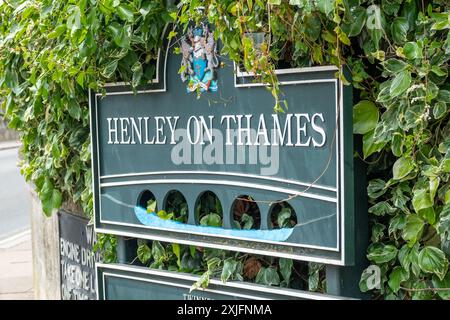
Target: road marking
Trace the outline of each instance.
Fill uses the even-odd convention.
[[[7,249],[17,245],[31,239],[31,230],[29,229],[22,232],[16,234],[0,241],[0,249]]]

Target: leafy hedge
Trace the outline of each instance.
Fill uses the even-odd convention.
[[[44,212],[49,215],[65,201],[78,202],[87,214],[92,213],[92,200],[87,95],[87,88],[99,90],[104,82],[121,79],[136,86],[153,78],[155,53],[161,45],[161,32],[166,22],[187,23],[202,20],[205,13],[223,44],[223,53],[261,75],[262,80],[269,83],[276,111],[283,111],[286,106],[274,72],[277,67],[294,67],[324,64],[347,65],[352,73],[351,83],[358,102],[354,108],[354,132],[363,135],[363,154],[359,155],[369,164],[369,181],[368,189],[372,234],[366,257],[382,269],[382,282],[380,290],[373,290],[375,297],[406,299],[450,298],[450,277],[447,264],[450,254],[450,127],[449,123],[450,85],[448,77],[448,63],[450,56],[450,4],[445,0],[430,1],[422,0],[253,0],[239,1],[227,0],[183,1],[180,9],[161,0],[138,0],[122,2],[118,0],[42,0],[0,0],[0,95],[5,116],[10,127],[20,131],[24,158],[22,169],[24,176],[35,184],[43,205]],[[269,35],[257,54],[250,38],[245,35],[250,32],[264,32]],[[366,280],[370,273],[362,274],[361,289],[367,291]]]

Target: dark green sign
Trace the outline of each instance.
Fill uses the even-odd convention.
[[[212,300],[243,300],[252,299],[256,300],[265,299],[275,299],[292,300],[299,299],[328,300],[343,299],[335,296],[313,293],[305,291],[256,285],[243,282],[231,281],[224,283],[218,279],[211,279],[209,286],[205,289],[198,289],[190,292],[191,285],[199,279],[199,276],[183,273],[165,271],[119,264],[97,264],[97,275],[100,300]]]
[[[243,72],[227,59],[210,55],[213,41],[205,36],[204,48],[193,40],[190,52],[188,47],[178,55],[171,51],[160,53],[157,76],[152,84],[135,94],[122,84],[109,85],[105,95],[93,92],[90,97],[95,205],[95,226],[97,232],[202,246],[340,265],[352,265],[354,257],[353,239],[354,229],[353,148],[351,88],[344,88],[335,75],[336,67],[321,67],[281,70],[277,72],[288,108],[284,113],[274,113],[274,101],[269,91],[250,74]],[[156,198],[158,210],[166,208],[167,195],[174,190],[181,192],[188,205],[188,217],[185,223],[163,219],[145,208],[150,197]],[[234,228],[232,210],[235,200],[247,195],[255,200],[260,212],[260,227],[256,230],[239,230]],[[223,224],[219,227],[199,226],[199,217],[195,214],[199,197],[207,191],[213,192],[219,199],[223,213]],[[278,203],[288,203],[296,214],[296,226],[272,229],[271,212]],[[193,39],[197,39],[207,31],[192,30]]]
[[[61,300],[94,300],[97,296],[97,281],[95,277],[95,264],[102,261],[102,253],[92,250],[97,240],[96,234],[94,232],[92,225],[89,225],[89,220],[72,214],[63,210],[58,211],[59,233],[60,267],[61,278],[60,276],[61,296]]]

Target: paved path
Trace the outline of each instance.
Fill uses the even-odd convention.
[[[31,202],[29,188],[20,172],[17,164],[19,160],[17,144],[11,143],[0,143],[0,242],[8,238],[30,229],[30,210]]]
[[[32,255],[31,246],[31,237],[29,236],[24,238],[22,243],[6,249],[0,249],[0,300],[30,300],[34,299],[33,288]]]
[[[30,223],[30,192],[26,183],[17,166],[19,160],[18,155],[18,150],[19,144],[16,142],[2,142],[0,145],[0,300],[8,300],[13,299],[28,300],[34,298],[33,289],[32,253],[31,248]]]

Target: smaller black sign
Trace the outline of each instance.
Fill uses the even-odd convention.
[[[60,255],[61,277],[61,300],[93,300],[97,299],[97,287],[95,275],[95,262],[101,262],[102,258],[101,253],[93,251],[93,246],[96,242],[96,235],[94,231],[93,225],[88,225],[88,220],[78,216],[76,216],[64,211],[59,211],[59,231],[60,239],[59,243]]]

